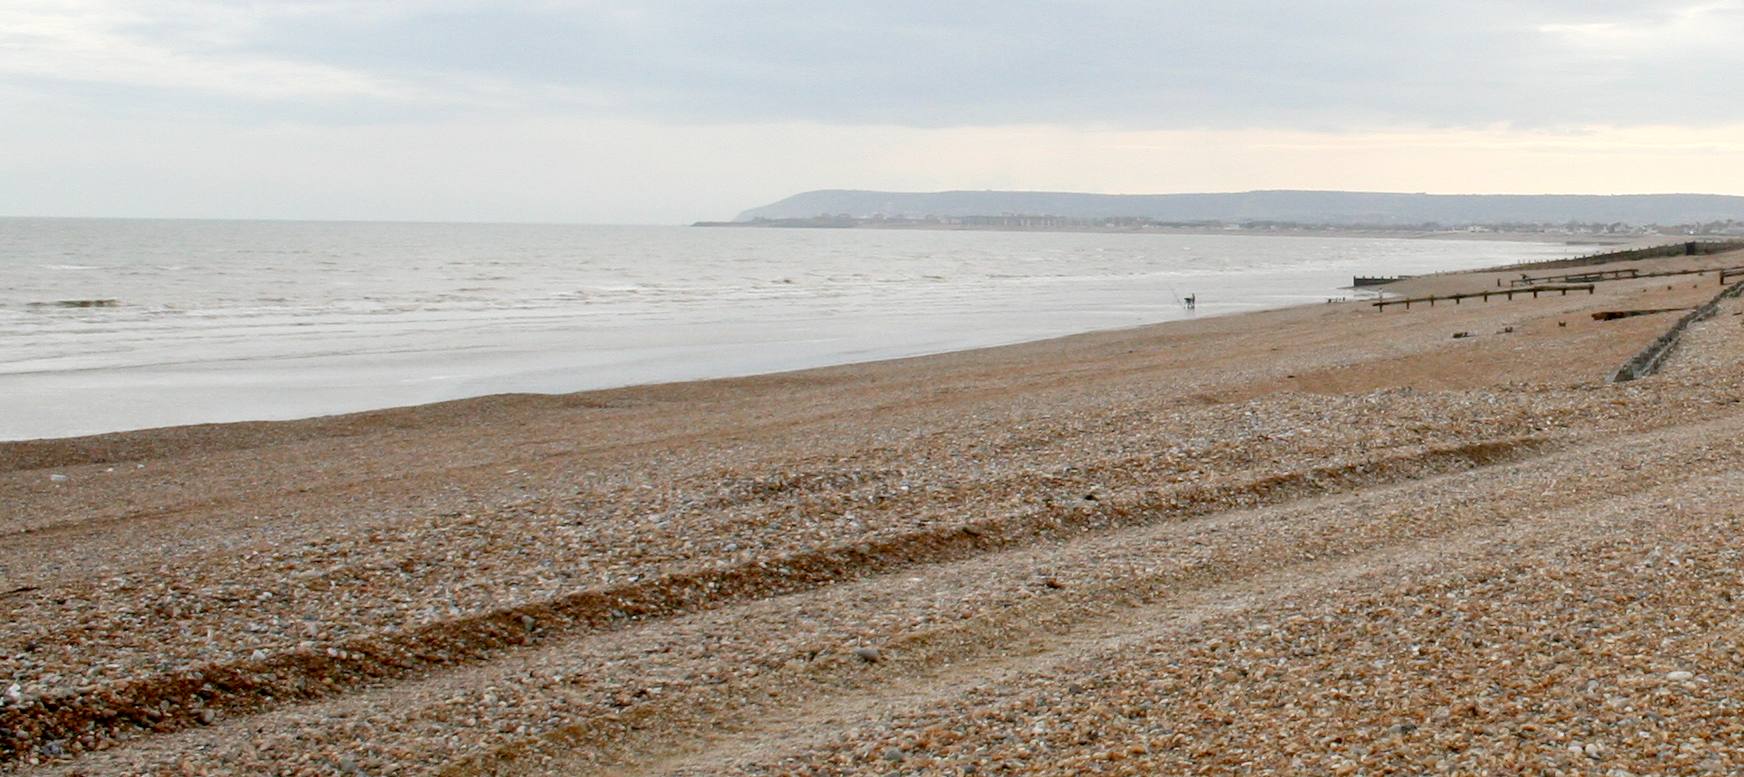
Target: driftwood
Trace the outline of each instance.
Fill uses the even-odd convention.
[[[1592,318],[1597,321],[1608,321],[1639,316],[1693,310],[1693,307],[1678,307],[1672,308],[1614,311],[1601,311],[1592,313]]]

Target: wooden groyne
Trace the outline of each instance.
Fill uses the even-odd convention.
[[[1643,272],[1638,269],[1629,269],[1535,277],[1523,274],[1521,278],[1508,280],[1508,286],[1529,286],[1533,284],[1550,282],[1583,283],[1592,283],[1619,280],[1630,280],[1691,275],[1703,275],[1714,272],[1719,272],[1723,286],[1726,276],[1744,274],[1744,265],[1722,268],[1702,268],[1649,272]],[[1497,279],[1497,286],[1502,287],[1502,279]]]
[[[1529,285],[1539,283],[1589,283],[1601,281],[1629,279],[1640,277],[1640,270],[1633,268],[1621,270],[1614,270],[1535,277],[1523,274],[1521,278],[1508,280],[1508,286]],[[1496,283],[1501,287],[1501,278]]]
[[[1459,305],[1462,300],[1476,298],[1488,303],[1491,297],[1503,297],[1511,301],[1517,295],[1529,294],[1536,299],[1540,293],[1558,292],[1565,297],[1569,291],[1585,291],[1591,295],[1596,287],[1589,283],[1585,284],[1539,286],[1524,288],[1514,288],[1497,291],[1487,290],[1483,291],[1446,295],[1430,295],[1419,297],[1378,301],[1370,304],[1381,310],[1393,305],[1402,305],[1408,310],[1412,304],[1427,304],[1432,307],[1438,302],[1450,301]]]
[[[1394,276],[1354,276],[1352,286],[1357,288],[1383,285],[1397,281],[1408,279],[1415,276],[1405,275],[1396,275]]]
[[[1665,333],[1619,368],[1611,377],[1611,382],[1625,382],[1649,376],[1657,372],[1670,352],[1674,349],[1689,326],[1712,316],[1716,313],[1721,302],[1744,293],[1744,280],[1724,289],[1711,300],[1680,319]]]
[[[1511,267],[1519,269],[1548,269],[1585,266],[1644,259],[1716,254],[1744,248],[1744,240],[1726,239],[1704,239],[1637,248],[1608,251],[1564,259],[1517,263]]]

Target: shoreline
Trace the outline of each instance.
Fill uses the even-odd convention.
[[[1509,710],[1576,709],[1582,684],[1521,681],[1536,659],[1624,680],[1606,688],[1682,734],[1710,732],[1706,702],[1666,706],[1660,678],[1731,697],[1744,659],[1712,646],[1744,609],[1732,596],[1744,456],[1744,300],[1691,327],[1659,376],[1615,385],[1608,374],[1675,323],[1675,312],[1597,321],[1592,312],[1702,305],[1718,289],[1711,275],[1612,281],[1587,294],[1381,311],[1360,303],[1300,306],[874,363],[553,396],[509,395],[298,421],[180,427],[0,447],[0,596],[11,611],[0,632],[0,763],[48,774],[331,770],[344,757],[360,770],[535,775],[952,770],[987,757],[1063,772],[1108,759],[1074,732],[1102,730],[1140,773],[1188,768],[1196,747],[1243,753],[1249,769],[1330,771],[1331,763],[1289,764],[1336,735],[1409,771],[1447,757],[1446,736],[1484,744],[1459,754],[1461,770],[1488,770],[1493,718],[1434,717],[1455,700],[1500,692],[1501,742],[1523,725],[1575,725]],[[1398,703],[1299,720],[1334,679],[1383,690]],[[1656,752],[1631,735],[1606,742],[1608,761],[1645,773]],[[1103,709],[1174,710],[1185,704],[1235,724],[1136,712],[1111,729]],[[1426,288],[1506,279],[1500,273],[1411,279]],[[1642,546],[1661,548],[1679,564],[1643,564]],[[1396,720],[1421,721],[1422,739],[1399,735]],[[1153,723],[1184,739],[1151,746]],[[1667,643],[1663,612],[1689,643]],[[1579,640],[1596,627],[1618,640]]]
[[[43,467],[127,460],[138,447],[135,438],[150,446],[199,447],[201,440],[233,436],[258,439],[311,438],[375,427],[409,428],[426,426],[450,415],[510,412],[522,408],[605,407],[641,393],[660,394],[718,390],[730,391],[736,386],[791,382],[802,383],[840,371],[875,371],[881,368],[924,367],[927,363],[997,357],[1004,353],[1065,346],[1076,340],[1094,340],[1128,335],[1167,337],[1172,328],[1190,331],[1199,323],[1221,319],[1245,319],[1364,305],[1368,302],[1360,297],[1338,302],[1306,303],[1269,308],[1212,312],[1183,318],[1103,328],[1016,341],[761,372],[611,386],[567,392],[505,392],[282,419],[250,419],[179,424],[40,438],[0,439],[0,462],[44,456],[32,451],[66,449],[94,451],[89,459],[45,457]],[[1479,287],[1492,277],[1512,277],[1515,268],[1505,266],[1414,276],[1363,290],[1380,290],[1396,295],[1443,294],[1466,286]],[[1675,268],[1710,265],[1708,256],[1671,261]],[[1624,264],[1666,264],[1666,259],[1632,261]],[[0,467],[2,471],[32,467]]]
[[[576,335],[555,327],[513,340],[492,340],[487,333],[474,336],[476,347],[385,354],[386,361],[366,361],[361,355],[338,352],[307,360],[295,354],[230,364],[142,364],[128,368],[10,374],[20,414],[2,439],[64,439],[197,423],[238,423],[335,415],[500,394],[560,394],[665,383],[750,376],[995,347],[1212,315],[1241,314],[1291,300],[1272,300],[1285,287],[1250,283],[1249,296],[1217,296],[1217,287],[1193,287],[1203,304],[1191,312],[1182,312],[1158,279],[1155,296],[1131,293],[1104,279],[1090,291],[1093,300],[1074,308],[1061,302],[1026,313],[1011,307],[976,310],[920,310],[899,324],[886,315],[868,314],[810,321],[811,312],[755,316],[723,332],[693,322],[650,334],[610,334],[596,351],[562,347]],[[255,395],[277,395],[270,405],[208,377],[219,369],[234,369],[240,380],[262,380]],[[184,382],[180,399],[161,390],[127,391],[128,380]],[[545,362],[525,356],[543,348],[557,348]],[[1351,296],[1347,289],[1327,285],[1326,297]],[[29,434],[63,421],[59,434]],[[108,401],[87,414],[81,401]],[[414,359],[430,359],[427,368],[405,368]]]
[[[470,402],[493,403],[513,400],[517,398],[586,401],[589,395],[664,389],[694,384],[717,384],[788,376],[802,377],[807,373],[841,368],[874,367],[878,365],[1029,346],[1082,337],[1148,330],[1217,318],[1252,316],[1281,311],[1318,309],[1329,303],[1301,303],[1277,307],[1203,312],[1181,318],[1094,329],[990,344],[947,348],[875,358],[833,362],[787,369],[609,386],[566,392],[503,392],[286,418],[240,419],[140,427],[51,437],[0,439],[0,456],[11,447],[32,444],[96,442],[118,436],[151,433],[175,434],[179,430],[237,428],[270,425],[328,422],[342,426],[350,420],[376,416],[419,415],[422,409],[455,406]],[[1418,280],[1471,272],[1455,271],[1451,273],[1417,276]],[[1387,286],[1339,290],[1359,293]],[[1352,296],[1350,300],[1361,301],[1362,297]]]
[[[1016,339],[961,346],[947,346],[935,349],[922,345],[916,350],[892,348],[897,354],[841,361],[829,356],[824,362],[775,370],[742,372],[672,380],[658,380],[578,389],[574,391],[509,391],[310,414],[285,418],[245,418],[138,427],[43,437],[0,439],[0,449],[9,444],[74,441],[145,432],[236,425],[283,424],[336,419],[504,397],[568,397],[692,383],[727,381],[779,376],[833,368],[869,365],[993,349],[1008,348],[1102,333],[1112,333],[1181,324],[1197,320],[1231,316],[1244,316],[1297,308],[1312,310],[1326,303],[1304,302],[1284,306],[1222,310],[1212,307],[1190,313],[1184,317],[1030,337],[1017,334]],[[1337,289],[1347,301],[1363,300],[1362,294],[1382,290],[1392,293],[1399,289],[1426,289],[1432,294],[1465,276],[1510,271],[1507,265],[1497,267],[1447,271],[1416,276],[1407,282],[1397,282],[1375,287],[1342,287]]]

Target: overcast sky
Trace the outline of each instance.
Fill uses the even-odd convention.
[[[918,190],[1005,188],[1145,193],[1290,188],[1452,192],[1744,192],[1744,0],[1650,2],[1435,0],[1148,2],[830,2],[199,2],[3,0],[0,4],[0,214],[674,223],[725,216],[802,190],[831,187]]]

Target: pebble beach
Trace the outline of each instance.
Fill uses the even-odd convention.
[[[1369,774],[1723,774],[1744,772],[1744,602],[1737,601],[1744,533],[1744,302],[1732,297],[1687,330],[1656,375],[1618,384],[1610,375],[1721,287],[1713,274],[1603,282],[1591,293],[1380,310],[1361,300],[1174,322],[995,348],[777,374],[556,395],[507,395],[296,421],[187,426],[0,446],[0,773],[56,775]],[[1449,274],[1402,281],[1397,295],[1492,289],[1515,272]],[[1649,270],[1744,265],[1736,253],[1633,263]],[[1672,311],[1599,322],[1592,312],[1641,309]]]

